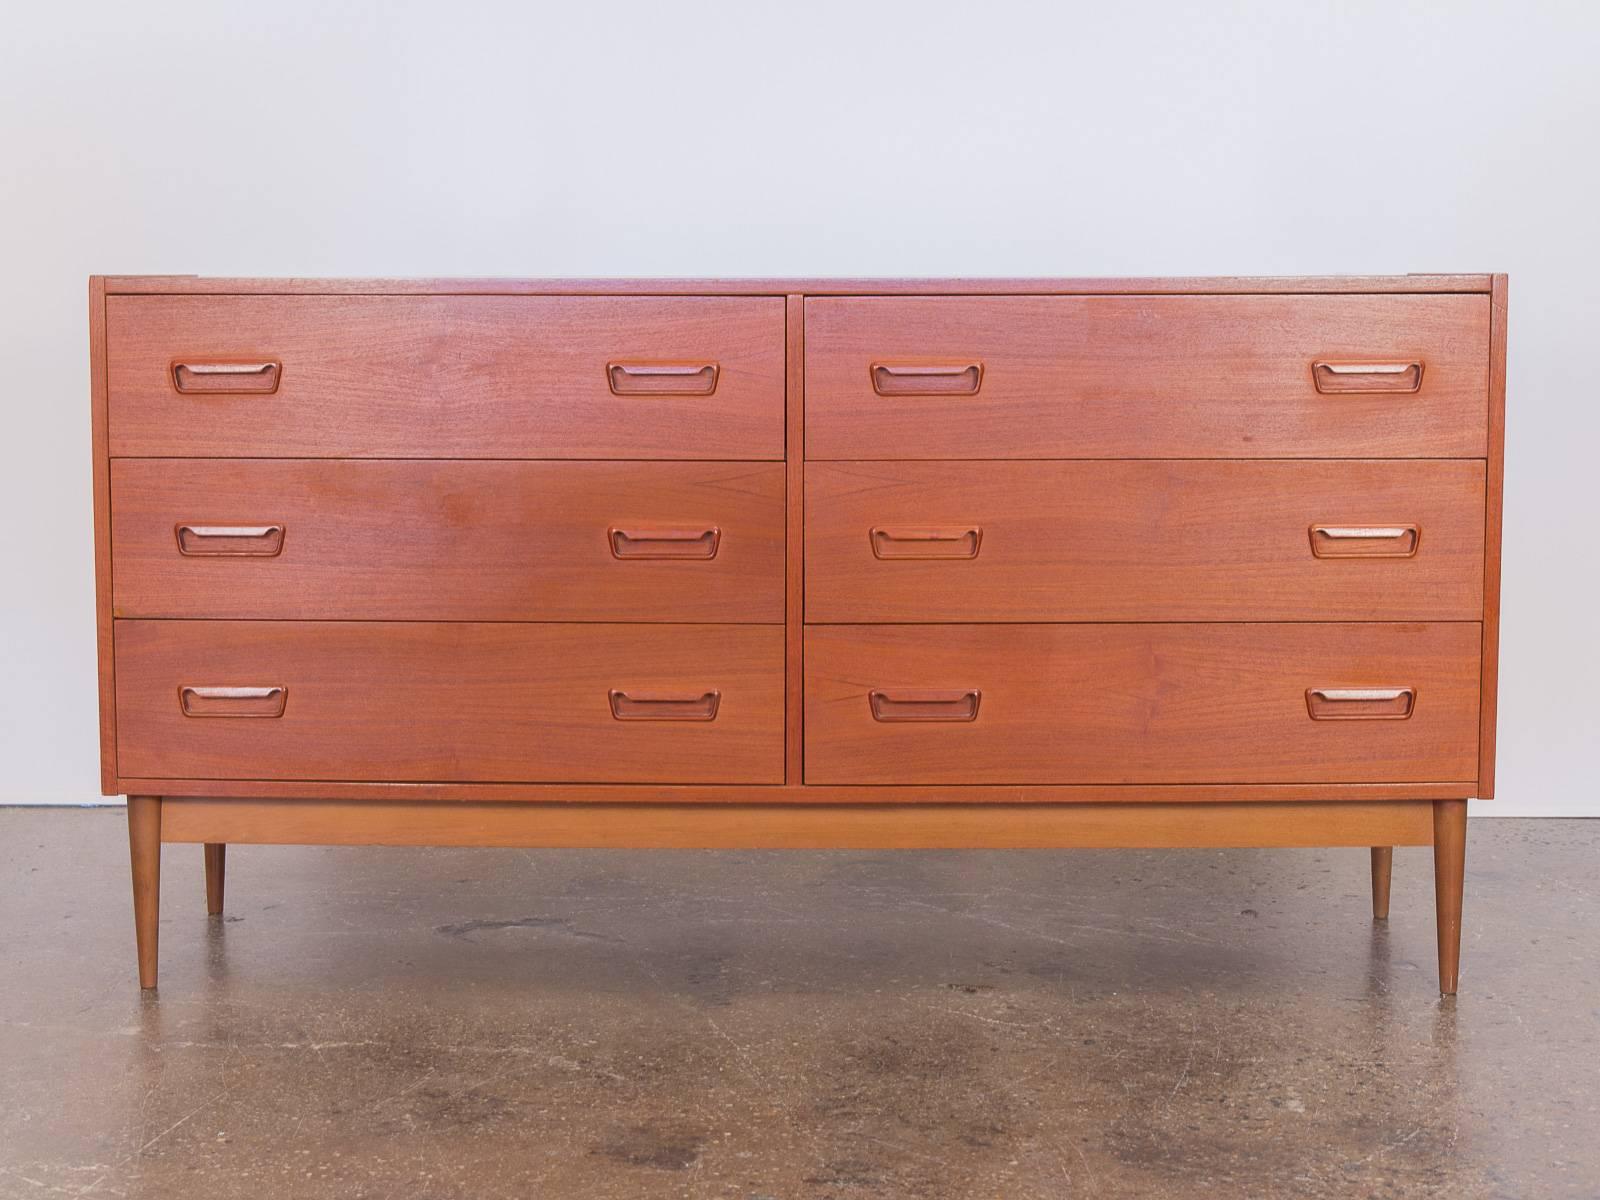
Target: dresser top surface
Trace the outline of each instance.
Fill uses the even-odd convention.
[[[107,294],[201,295],[214,294],[392,295],[749,295],[753,296],[950,295],[1170,295],[1408,293],[1490,293],[1494,277],[1489,274],[1412,274],[1383,276],[1064,278],[603,278],[574,279],[478,278],[256,278],[183,275],[95,275]]]

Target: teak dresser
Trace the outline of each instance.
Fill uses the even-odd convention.
[[[938,281],[388,281],[94,277],[89,284],[103,790],[127,795],[140,983],[155,986],[160,844],[204,843],[210,911],[221,911],[226,842],[572,847],[1107,847],[1370,846],[1375,916],[1386,916],[1393,845],[1433,845],[1441,991],[1456,991],[1467,799],[1493,796],[1506,324],[1504,275],[1348,278]]]

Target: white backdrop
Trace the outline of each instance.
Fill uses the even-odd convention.
[[[1511,275],[1500,763],[1499,814],[1600,812],[1585,759],[1600,741],[1600,640],[1595,623],[1600,277],[1595,215],[1600,137],[1600,9],[1588,4],[1066,4],[676,3],[189,3],[13,5],[0,44],[0,357],[5,449],[1,472],[0,801],[86,803],[98,795],[85,282],[90,272],[315,275],[1060,275],[1378,273],[1505,270]]]

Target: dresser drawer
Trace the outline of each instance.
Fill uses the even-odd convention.
[[[122,459],[111,463],[113,600],[116,616],[329,619],[783,622],[785,611],[785,473],[782,465],[754,463]]]
[[[1486,295],[1370,295],[832,298],[806,300],[806,453],[818,459],[1060,458],[1483,457],[1487,448],[1490,305]]]
[[[1337,620],[1478,620],[1482,613],[1485,471],[1482,461],[1151,461],[1100,462],[833,462],[812,464],[806,472],[806,617],[814,622]]]
[[[811,627],[805,641],[805,774],[810,784],[938,784],[1454,782],[1476,779],[1480,625],[1462,624],[1232,624]]]
[[[781,459],[784,452],[785,312],[782,298],[666,297],[252,296],[111,296],[106,303],[107,377],[110,452],[113,456]]]
[[[315,622],[119,621],[114,625],[118,771],[125,777],[152,778],[362,781],[776,783],[783,781],[784,646],[780,627]]]

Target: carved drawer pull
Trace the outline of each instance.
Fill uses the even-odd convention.
[[[720,691],[714,690],[687,696],[613,689],[608,693],[612,716],[619,721],[711,721],[716,719],[720,706]]]
[[[266,718],[281,718],[286,710],[287,688],[282,686],[250,687],[184,686],[179,689],[180,708],[185,717]]]
[[[232,362],[206,362],[174,361],[171,365],[171,376],[175,390],[181,393],[210,394],[272,394],[278,389],[281,373],[281,363],[276,361]]]
[[[612,526],[607,532],[612,555],[619,559],[668,559],[715,560],[720,544],[720,527],[680,529],[627,529]]]
[[[1420,541],[1420,529],[1414,524],[1388,526],[1349,526],[1311,525],[1309,532],[1312,553],[1319,558],[1410,558],[1416,555]]]
[[[973,559],[978,556],[982,535],[981,526],[939,528],[903,528],[875,527],[870,530],[869,538],[874,556],[881,560],[904,559]]]
[[[982,692],[977,689],[902,689],[884,690],[876,689],[869,692],[869,705],[873,720],[886,723],[907,722],[971,722],[977,718]]]
[[[969,361],[956,363],[933,363],[911,364],[875,363],[871,365],[870,374],[875,392],[880,395],[935,396],[967,396],[979,394],[983,372],[983,363]]]
[[[1410,718],[1415,707],[1416,691],[1413,687],[1386,687],[1382,688],[1311,688],[1306,690],[1306,700],[1309,716],[1314,720],[1396,720]]]
[[[282,525],[239,526],[222,526],[179,524],[174,529],[179,552],[186,556],[215,556],[272,557],[281,554],[285,530]]]
[[[1425,364],[1419,360],[1397,362],[1338,362],[1316,361],[1312,365],[1315,386],[1318,393],[1331,394],[1408,393],[1419,392]]]
[[[612,362],[606,367],[610,390],[616,395],[712,395],[716,388],[720,372],[719,363],[678,363]]]

